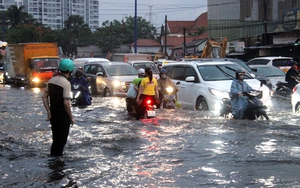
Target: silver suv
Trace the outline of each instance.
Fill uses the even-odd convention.
[[[90,62],[84,66],[84,72],[87,76],[91,78],[91,87],[92,93],[96,94],[100,94],[106,97],[111,96],[118,96],[125,97],[129,86],[133,79],[137,78],[138,73],[136,69],[128,64],[123,62]]]

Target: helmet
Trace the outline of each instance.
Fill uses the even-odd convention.
[[[60,62],[59,69],[61,72],[72,72],[74,68],[74,64],[72,60],[68,59],[64,59]]]
[[[244,74],[245,74],[245,70],[242,68],[238,68],[237,70],[236,68],[235,75],[237,80],[239,76],[239,74],[243,73]]]
[[[168,72],[164,69],[161,69],[160,72],[160,74],[166,74]]]
[[[76,78],[84,76],[83,75],[83,73],[81,71],[77,70],[75,74]]]
[[[291,66],[296,65],[298,65],[297,61],[293,60],[290,62],[290,64]]]
[[[145,70],[142,68],[141,67],[138,71],[138,74],[145,74]]]

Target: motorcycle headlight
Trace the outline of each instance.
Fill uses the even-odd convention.
[[[171,87],[167,87],[166,90],[168,93],[172,93],[173,92],[173,88]]]
[[[33,78],[32,81],[33,82],[37,83],[41,81],[40,80],[39,78]]]
[[[229,93],[224,91],[217,90],[215,89],[209,88],[209,90],[212,95],[224,98],[230,98],[229,95]]]
[[[81,92],[79,91],[78,91],[75,96],[75,98],[78,98]]]

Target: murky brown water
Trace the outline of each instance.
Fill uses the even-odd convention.
[[[71,129],[62,162],[48,156],[51,143],[51,134],[49,122],[45,121],[45,112],[41,99],[42,93],[39,89],[31,90],[6,87],[0,84],[0,176],[0,187],[203,187],[296,187],[300,185],[300,146],[299,115],[292,113],[287,101],[273,100],[275,106],[269,114],[271,121],[225,120],[212,113],[181,109],[171,110],[158,110],[156,118],[141,121],[129,120],[125,110],[125,100],[121,98],[108,98],[94,97],[92,106],[85,108],[73,108],[73,112],[76,118],[76,123]]]

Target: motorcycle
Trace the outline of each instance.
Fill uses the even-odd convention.
[[[175,109],[176,96],[175,95],[174,88],[172,87],[168,87],[164,89],[166,90],[165,91],[162,98],[162,107],[168,109]]]
[[[77,83],[73,83],[75,84],[72,84],[71,97],[72,97],[71,101],[71,105],[74,106],[80,106],[91,105],[91,98],[89,94],[90,93],[84,90],[90,88],[85,88],[81,85]]]
[[[149,97],[148,98],[144,98],[141,102],[141,103],[137,105],[137,111],[135,116],[137,120],[141,119],[142,118],[144,119],[156,117],[156,113],[154,109],[156,108],[156,101]]]
[[[274,94],[280,96],[287,97],[291,97],[291,96],[293,92],[291,86],[286,82],[280,82],[280,81],[276,83],[276,87],[277,86]]]
[[[260,91],[251,91],[249,92],[243,92],[243,96],[246,97],[246,98],[248,102],[248,107],[245,111],[244,116],[242,119],[246,119],[253,120],[261,118],[266,118],[264,119],[269,120],[269,118],[265,110],[268,107],[264,106],[266,105],[258,104],[255,99],[258,99],[262,97],[262,92]],[[228,115],[232,113],[231,103],[230,99],[226,98],[225,97],[222,101],[220,112],[220,116],[227,118],[231,117]]]

